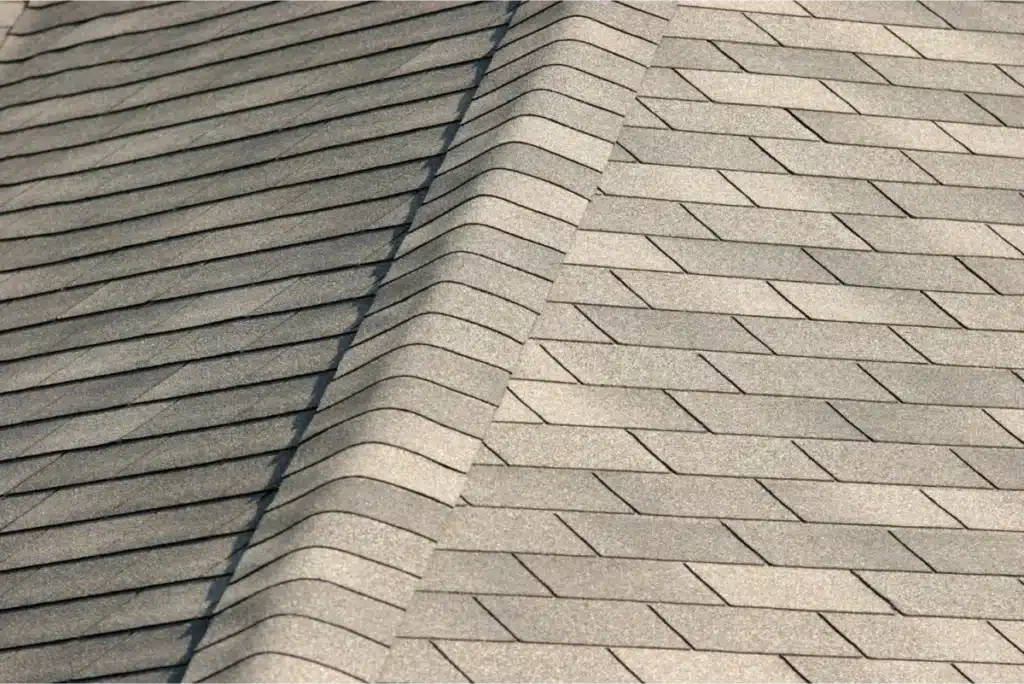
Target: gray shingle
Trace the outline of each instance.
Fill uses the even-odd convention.
[[[462,496],[465,501],[474,506],[618,512],[628,512],[629,508],[605,487],[589,471],[541,468],[511,467],[503,466],[477,466],[472,469]]]
[[[743,317],[738,320],[777,354],[872,360],[907,361],[921,361],[922,357],[888,328],[882,325],[840,322],[795,320]]]
[[[678,131],[624,128],[619,140],[620,144],[632,153],[641,163],[677,166],[704,167],[773,172],[782,172],[783,168],[764,153],[748,139],[737,136],[728,136]]]
[[[892,3],[879,0],[807,0],[806,9],[815,16],[827,18],[879,23],[944,27],[943,21],[917,2],[908,2]]]
[[[974,188],[880,182],[877,186],[912,216],[919,217],[1003,223],[1019,223],[1024,221],[1024,200],[1018,192],[1002,189]]]
[[[653,67],[648,69],[637,92],[638,96],[657,98],[665,98],[685,100],[706,100],[705,96],[698,90],[691,85],[672,69]]]
[[[949,91],[878,84],[857,83],[838,81],[827,81],[828,86],[860,113],[874,115],[959,122],[993,124],[998,123],[992,116],[962,93]],[[815,107],[803,107],[810,110]]]
[[[795,610],[832,610],[848,612],[891,612],[889,605],[858,580],[852,572],[841,570],[794,568],[778,568],[763,566],[692,564],[693,571],[732,606],[779,608]]]
[[[590,342],[609,342],[609,338],[584,316],[573,305],[548,302],[544,306],[531,331],[531,336],[535,339],[541,339],[568,340]]]
[[[636,678],[604,648],[546,644],[500,644],[481,642],[442,641],[437,645],[453,663],[474,681],[547,682],[553,681],[574,682],[587,682],[593,679],[610,682],[635,682]]]
[[[1010,295],[1019,295],[1024,294],[1024,261],[998,258],[966,257],[961,261],[969,268],[976,273],[1001,294]]]
[[[653,65],[661,67],[690,68],[711,70],[738,71],[739,67],[716,47],[708,41],[688,38],[674,38],[664,38],[653,60]]]
[[[721,600],[697,579],[684,563],[648,560],[557,556],[523,555],[522,560],[555,594],[562,597],[719,604]]]
[[[1021,254],[985,224],[932,219],[894,218],[850,215],[842,215],[842,220],[870,245],[879,251],[954,255],[963,256],[970,255],[1019,258]]]
[[[422,682],[468,682],[463,675],[427,640],[409,639],[397,639],[392,646],[381,674],[381,681],[409,683]]]
[[[599,187],[605,194],[680,201],[713,201],[725,204],[747,205],[749,201],[716,172],[711,170],[644,164],[612,162],[608,165]]]
[[[1014,449],[957,447],[955,451],[958,455],[997,487],[1005,489],[1024,489],[1024,450]]]
[[[653,238],[654,242],[689,273],[700,274],[833,283],[836,279],[797,247],[759,244],[749,244],[708,240],[663,238]]]
[[[631,388],[586,386],[513,380],[509,386],[523,402],[542,417],[546,422],[564,425],[586,425],[598,427],[630,427],[702,431],[700,425],[660,390]]]
[[[730,317],[712,314],[589,306],[582,310],[618,343],[677,348],[713,349],[766,353],[767,349]]]
[[[627,233],[640,233],[646,235],[660,235],[681,237],[710,238],[714,236],[682,207],[678,203],[666,201],[605,196],[596,196],[592,200],[580,224],[581,230]]]
[[[666,271],[678,271],[679,267],[663,254],[648,240],[642,235],[629,234],[617,232],[599,232],[587,230],[581,230],[576,232],[572,246],[565,258],[564,263],[571,264]]]
[[[949,448],[935,446],[834,441],[800,440],[798,445],[838,480],[868,483],[976,487],[987,487],[987,483],[969,467],[955,456]]]
[[[863,572],[859,575],[874,589],[887,599],[903,614],[945,617],[998,618],[1019,620],[1024,613],[1024,585],[1014,578],[926,573]]]
[[[1024,407],[1024,381],[1009,371],[1000,369],[984,369],[911,364],[866,364],[865,369],[903,401],[914,403],[1009,407]]]
[[[775,44],[774,39],[740,13],[715,9],[682,6],[676,9],[673,17],[666,30],[665,36],[676,36],[757,43]]]
[[[645,303],[613,276],[608,269],[582,266],[566,265],[560,271],[548,294],[549,301],[556,302],[598,304],[645,308]]]
[[[971,292],[992,292],[988,285],[952,257],[925,255],[882,254],[844,250],[827,250],[813,249],[810,254],[845,284],[921,290]]]
[[[963,151],[962,147],[935,123],[930,121],[826,112],[796,111],[794,115],[828,142],[943,151]],[[991,128],[974,126],[967,124],[948,124],[952,126],[968,126],[972,128]],[[877,2],[880,0],[860,0],[864,2]]]
[[[586,428],[550,425],[493,425],[490,430],[485,443],[510,465],[580,468],[662,472],[666,469],[624,430],[605,428]]]
[[[1018,129],[999,126],[986,126],[957,123],[943,123],[941,128],[973,152],[977,154],[1011,156],[1024,156],[1024,132]]]
[[[467,593],[491,593],[521,595],[548,595],[548,590],[539,582],[509,554],[497,553],[466,552],[437,550],[432,554],[430,564],[424,574],[421,589],[428,591]]]
[[[856,655],[856,650],[815,613],[752,608],[706,606],[658,605],[655,610],[696,648],[702,650],[821,655]]]
[[[971,661],[1024,662],[1024,656],[1013,647],[985,622],[944,618],[911,618],[899,616],[831,614],[828,620],[871,658],[888,658],[945,661],[949,659]]]
[[[866,243],[830,214],[814,212],[789,211],[761,208],[733,207],[708,204],[686,204],[689,209],[723,239],[730,240],[828,247],[863,250],[870,249]]]
[[[830,45],[830,50],[813,50],[800,48],[782,47],[744,43],[722,43],[721,49],[738,62],[748,71],[761,73],[870,82],[885,82],[883,78],[876,73],[855,55],[836,51]]]
[[[893,32],[912,46],[927,59],[979,62],[1002,64],[1024,64],[1024,37],[1013,33],[978,32],[962,30],[955,31],[939,29],[908,27],[893,27]]]
[[[701,517],[772,519],[791,520],[793,516],[753,480],[729,477],[715,477],[668,474],[612,472],[599,474],[600,479],[641,514]]]
[[[802,315],[764,282],[756,280],[744,280],[722,277],[680,274],[669,274],[635,271],[619,271],[618,274],[626,284],[657,309],[772,316],[798,318]]]
[[[863,180],[775,174],[767,174],[739,171],[724,171],[724,175],[737,186],[759,206],[772,208],[828,212],[844,212],[883,215],[899,215],[899,209],[870,184]]]
[[[771,480],[764,483],[776,496],[805,520],[813,522],[929,527],[958,527],[957,522],[915,488],[892,485],[881,485],[826,482],[806,482],[779,480]]]
[[[837,397],[878,401],[893,401],[892,396],[853,362],[812,358],[789,358],[772,355],[709,353],[704,356],[713,366],[746,393],[830,398]]]
[[[943,184],[995,188],[1018,189],[1024,188],[1024,159],[1017,159],[1000,156],[986,156],[939,152],[912,152],[908,154],[919,164]]]
[[[695,70],[679,70],[680,74],[712,100],[725,103],[788,107],[827,111],[850,112],[850,107],[818,81],[804,78],[772,75],[761,75]]]
[[[1021,333],[903,327],[898,327],[897,332],[929,359],[936,363],[978,366],[1017,367],[1024,365],[1024,347],[1021,347],[1024,337]]]
[[[839,285],[779,282],[774,285],[786,298],[811,318],[838,321],[897,324],[912,324],[945,327],[956,327],[957,323],[920,292],[912,291]]]
[[[1011,684],[1018,679],[1024,677],[1024,666],[1018,665],[959,663],[958,668],[974,681],[998,682],[1004,684]]]
[[[417,592],[408,608],[399,631],[400,636],[410,637],[456,639],[476,639],[490,641],[510,641],[515,640],[502,625],[469,596],[453,594],[441,594],[429,592]]]
[[[828,405],[825,401],[805,398],[721,394],[717,393],[683,392],[672,392],[673,396],[712,432],[717,433],[748,435],[861,439],[862,435]]]
[[[599,513],[564,513],[563,520],[601,555],[654,560],[758,563],[759,559],[718,521],[686,519],[661,516],[603,514]]]
[[[924,60],[913,57],[908,58],[873,55],[865,55],[864,60],[895,85],[959,91],[1020,95],[1024,94],[1024,87],[1014,81],[993,65]]]
[[[804,681],[779,656],[709,652],[655,650],[616,648],[613,653],[645,682],[676,682],[690,684],[709,682],[753,683],[766,681],[779,682],[797,682]]]
[[[901,404],[888,404],[839,400],[832,402],[833,406],[873,439],[881,441],[976,446],[1018,446],[1020,442],[979,408]]]
[[[644,99],[645,104],[671,127],[677,130],[740,135],[759,135],[814,140],[815,136],[786,110],[771,107],[686,101],[667,99]]]
[[[996,491],[992,490],[943,488],[925,490],[935,501],[969,528],[976,529],[1015,531],[1024,531],[1024,491]]]
[[[810,682],[854,681],[890,683],[924,684],[934,682],[956,684],[968,681],[949,663],[941,663],[889,660],[870,660],[863,658],[837,658],[796,656],[786,660]],[[868,4],[883,4],[869,0]],[[840,2],[836,4],[852,4]]]
[[[700,434],[654,431],[635,431],[638,439],[678,474],[713,475],[748,477],[768,477],[806,479],[830,479],[830,476],[793,445],[790,440],[774,438]]]
[[[439,542],[441,548],[474,551],[516,551],[542,553],[560,553],[572,555],[591,555],[590,550],[550,512],[522,510],[476,508],[462,506],[455,509],[450,525]]]
[[[643,603],[578,599],[490,596],[479,599],[519,640],[530,642],[675,648],[686,647],[681,639]]]
[[[966,327],[972,329],[1007,330],[1024,330],[1024,297],[989,294],[967,294],[938,292],[931,295],[939,304]]]
[[[772,564],[811,567],[858,569],[928,570],[927,566],[883,528],[875,526],[861,526],[846,524],[819,524],[802,522],[746,521],[729,521],[728,526],[749,545]]]
[[[983,10],[971,6],[963,7],[936,2],[927,2],[928,7],[958,29],[964,29],[984,31],[1011,31],[1019,33],[1024,29],[1024,15],[1019,8],[1013,5],[1003,6],[997,6]]]
[[[793,173],[807,175],[825,175],[856,178],[888,180],[899,180],[930,183],[932,179],[897,150],[884,149],[869,147],[838,145],[818,142],[757,138],[758,144]]]
[[[812,18],[756,14],[752,18],[757,24],[785,45],[812,48],[821,48],[851,52],[915,56],[915,52],[882,26]]]

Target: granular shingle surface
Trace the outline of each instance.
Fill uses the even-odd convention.
[[[523,2],[0,2],[0,681],[815,681],[1019,681],[1024,670],[1024,2],[714,0],[574,3]]]

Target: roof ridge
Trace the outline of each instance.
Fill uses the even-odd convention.
[[[523,98],[483,135],[460,141],[458,154],[445,154],[379,288],[284,475],[279,492],[260,521],[208,628],[185,673],[185,682],[211,678],[299,681],[315,662],[329,672],[370,681],[379,676],[419,579],[445,530],[469,470],[553,279],[613,150],[615,138],[668,21],[616,3],[518,3],[458,128],[501,109],[500,104],[535,90],[551,90],[546,71],[590,45],[604,50],[608,58],[591,68],[583,55],[572,79],[611,79],[620,86],[614,124],[610,140],[579,132],[573,122],[580,118],[578,98],[563,111],[539,110],[531,98]],[[537,176],[518,142],[553,151],[583,164],[585,182],[568,191],[556,170]],[[510,265],[504,269],[474,258],[474,240],[458,229],[469,224],[500,232],[524,243],[515,256],[486,255]],[[461,354],[429,367],[414,353],[420,344],[449,348],[445,341],[461,331]],[[300,578],[330,577],[332,585],[313,605],[290,592]],[[471,284],[472,294],[455,303],[441,294],[450,282]],[[351,494],[368,481],[389,494],[386,501]],[[355,610],[351,592],[381,599],[375,610]],[[548,278],[520,282],[515,274],[523,261]],[[401,325],[428,313],[440,323]],[[643,25],[655,42],[635,37],[637,23]],[[440,324],[452,315],[462,319],[458,326]],[[511,314],[508,300],[510,291],[520,310]],[[336,562],[314,564],[326,551]],[[406,412],[401,425],[394,422],[395,409]],[[567,82],[561,88],[574,94],[578,88]],[[351,482],[343,493],[337,486],[342,479]],[[561,21],[578,16],[590,21]],[[410,491],[422,496],[413,504]]]

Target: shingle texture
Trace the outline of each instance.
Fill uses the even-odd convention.
[[[20,13],[0,6],[0,121],[0,681],[1015,681],[1024,671],[1024,54],[1024,4],[1012,2],[695,2],[31,3]]]

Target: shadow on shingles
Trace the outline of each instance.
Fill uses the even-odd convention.
[[[211,608],[211,617],[191,623],[187,629],[190,639],[185,664],[177,671],[175,681],[180,681],[204,634],[209,622],[216,613],[218,604],[232,577],[258,525],[280,486],[288,466],[310,423],[320,402],[342,359],[354,338],[354,334],[339,334],[337,351],[332,361],[330,369],[320,374],[313,385],[309,405],[313,408],[296,415],[293,421],[293,435],[288,448],[275,461],[268,488],[272,490],[261,499],[253,516],[250,531],[238,537],[224,581],[214,582],[210,587],[208,595]],[[428,161],[428,181],[416,195],[410,208],[410,217],[416,215],[439,169],[475,93],[475,89],[464,94],[459,104],[459,121],[445,127],[441,152]],[[368,296],[362,299],[358,305],[356,322],[352,330],[357,331],[368,311],[381,282],[386,276],[398,247],[410,228],[410,224],[397,234],[391,242],[388,254],[376,268],[374,274],[374,286]],[[488,58],[477,63],[476,83],[480,82],[487,68]],[[495,46],[500,42],[501,35],[497,35]]]

